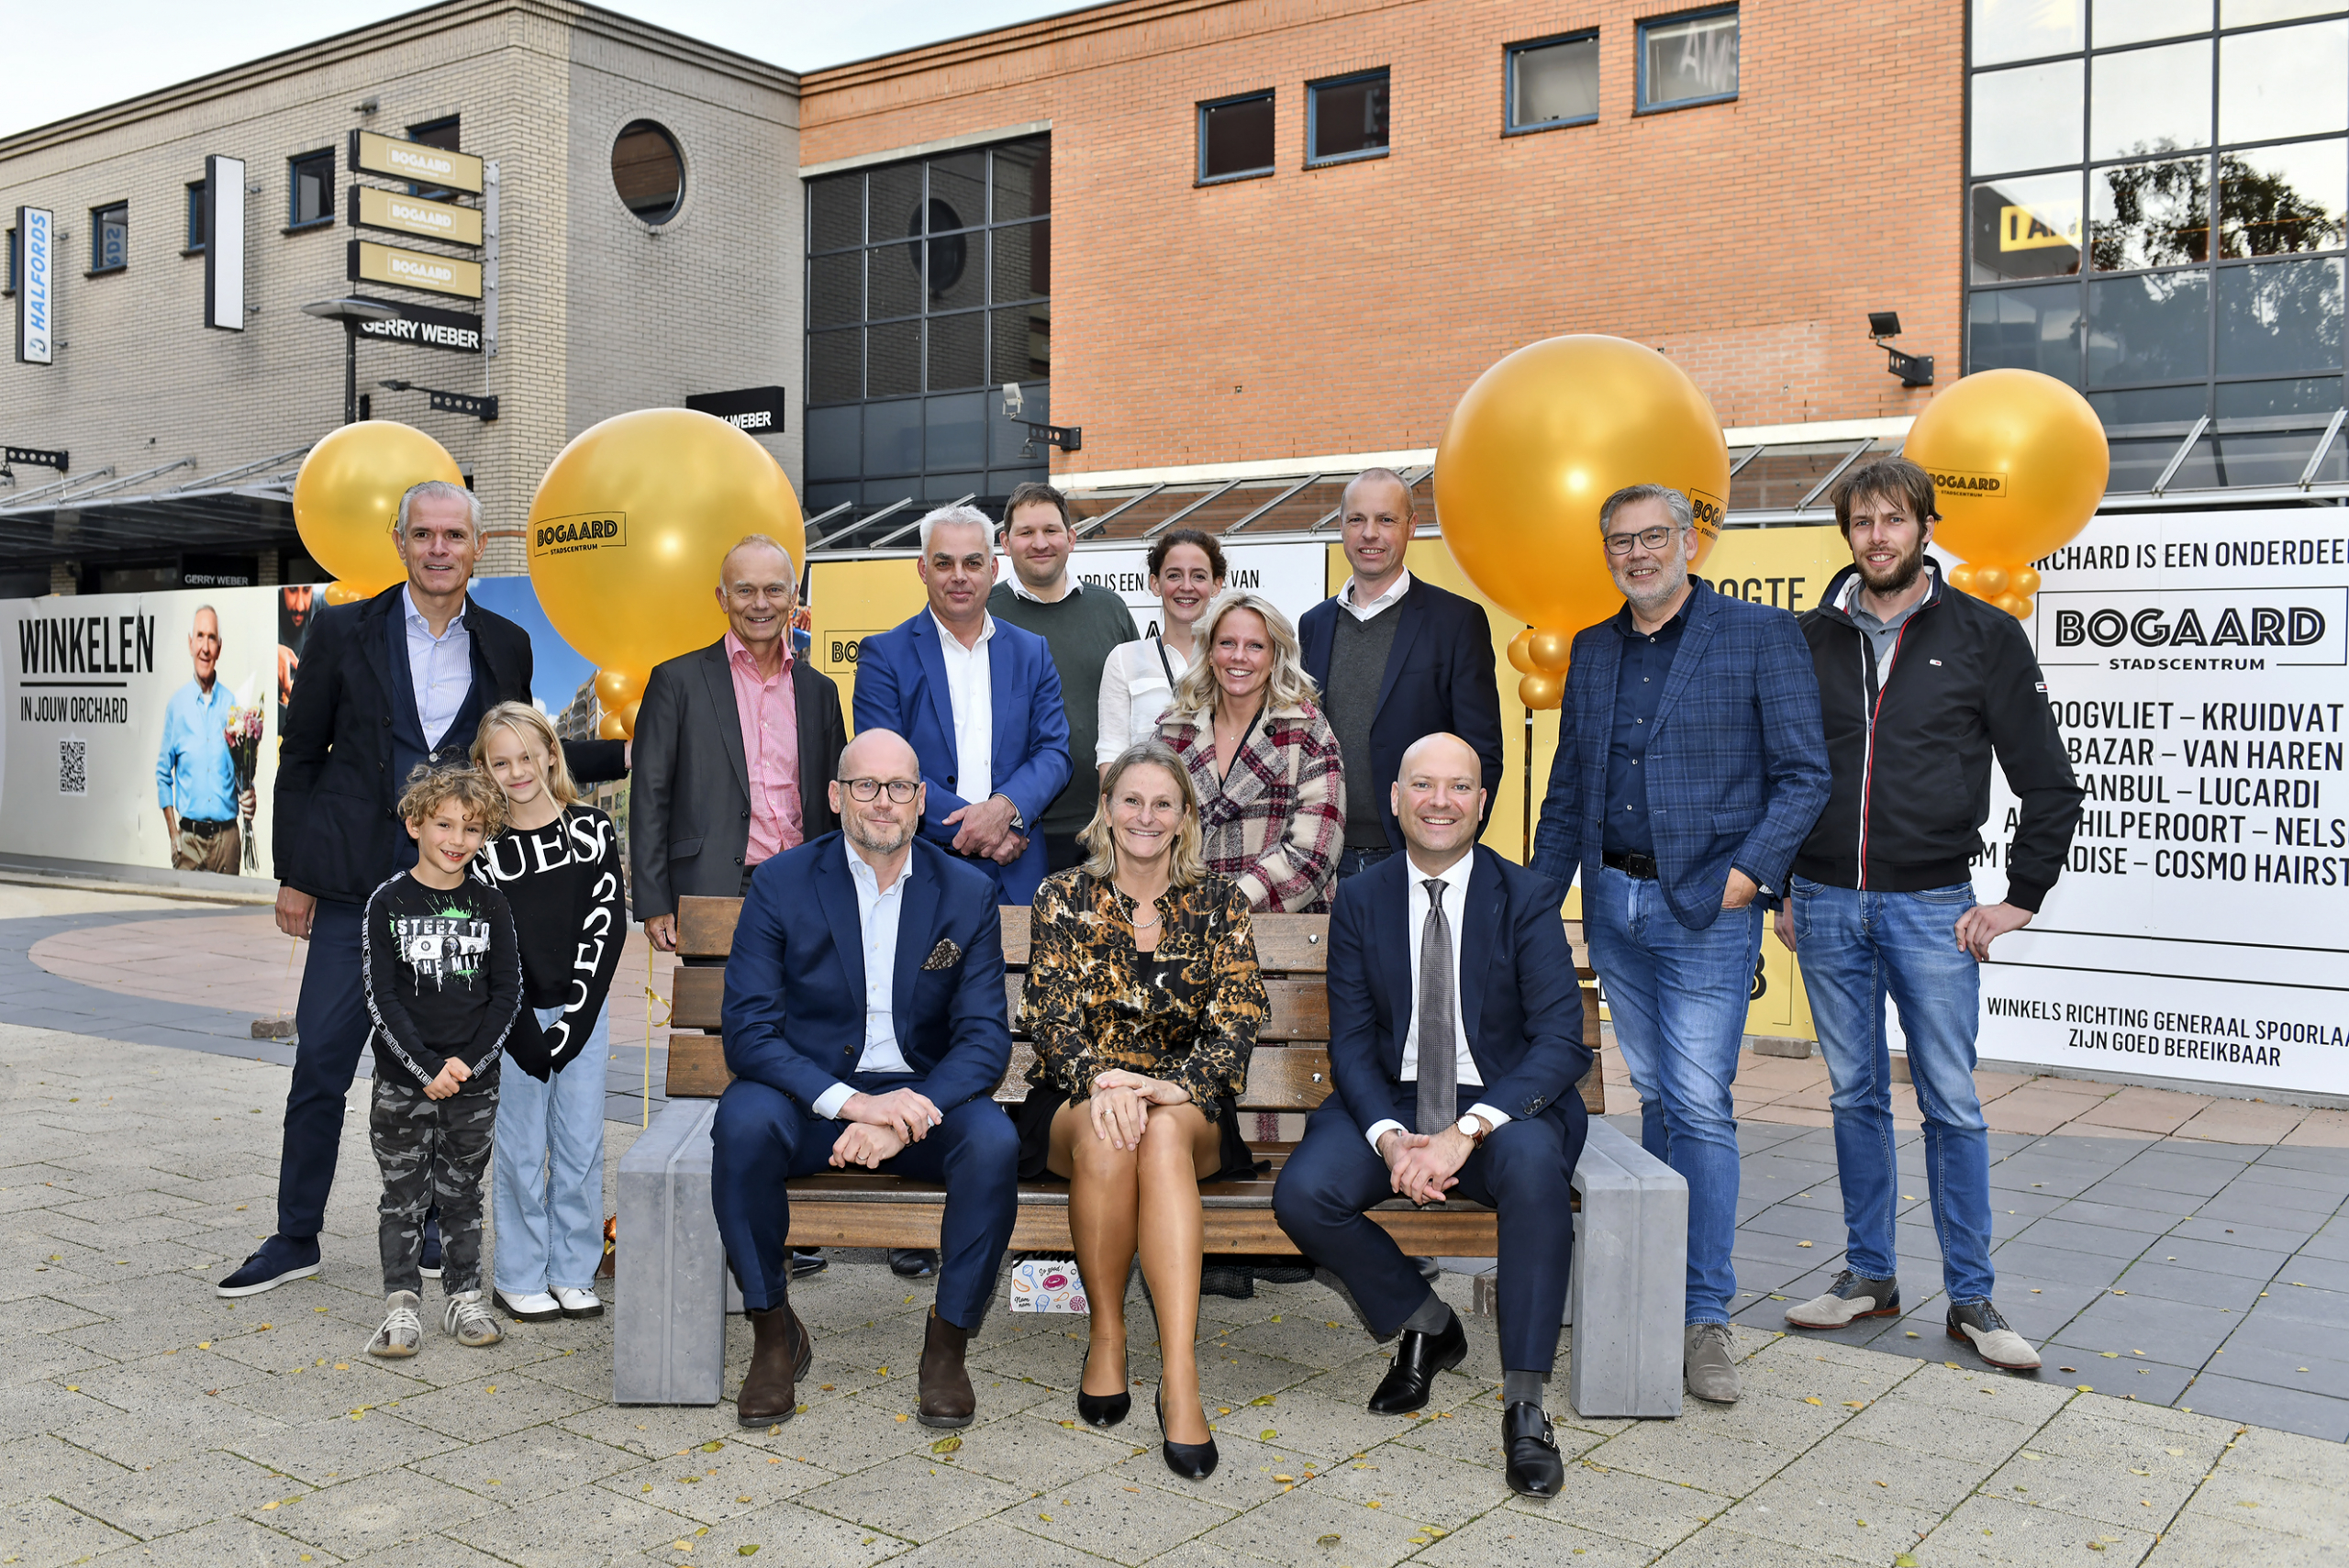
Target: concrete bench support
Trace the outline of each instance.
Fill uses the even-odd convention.
[[[1586,1418],[1676,1417],[1681,1409],[1688,1194],[1685,1179],[1609,1123],[1594,1117],[1572,1184],[1581,1199],[1565,1320],[1573,1325],[1568,1396],[1575,1410]]]
[[[726,1307],[731,1284],[710,1197],[715,1100],[675,1100],[670,1101],[622,1159],[618,1181],[614,1397],[620,1404],[716,1405],[723,1394]]]

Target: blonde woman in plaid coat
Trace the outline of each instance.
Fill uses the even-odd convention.
[[[1199,621],[1194,645],[1205,654],[1179,680],[1160,736],[1182,759],[1198,795],[1207,868],[1236,884],[1256,913],[1326,912],[1345,828],[1345,794],[1338,741],[1315,700],[1316,685],[1303,669],[1297,635],[1289,620],[1263,595],[1234,588],[1218,596]]]

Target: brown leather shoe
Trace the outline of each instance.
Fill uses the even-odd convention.
[[[918,1420],[924,1425],[938,1428],[961,1428],[972,1423],[975,1408],[975,1396],[963,1362],[968,1331],[939,1317],[933,1306],[927,1321],[924,1347],[918,1367]]]
[[[745,1313],[754,1333],[754,1352],[737,1397],[739,1425],[747,1429],[768,1426],[789,1420],[796,1411],[796,1382],[806,1375],[812,1362],[812,1344],[804,1325],[787,1304]]]

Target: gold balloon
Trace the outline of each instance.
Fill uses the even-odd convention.
[[[2009,585],[2013,593],[2027,598],[2036,595],[2042,584],[2042,575],[2031,568],[2023,567],[2014,573]]]
[[[1706,397],[1678,366],[1651,349],[1611,336],[1576,335],[1551,339],[1515,351],[1488,369],[1461,395],[1440,445],[1434,485],[1442,533],[1460,568],[1483,594],[1524,622],[1568,634],[1607,617],[1621,605],[1599,539],[1598,508],[1609,495],[1628,484],[1651,483],[1673,486],[1689,496],[1699,531],[1699,564],[1718,536],[1729,491],[1729,461],[1720,425]]]
[[[604,669],[597,672],[594,680],[595,692],[601,706],[607,711],[614,710],[641,695],[646,675],[641,673],[613,669]]]
[[[616,712],[606,712],[599,719],[597,727],[597,737],[606,740],[624,740],[629,738],[630,732],[621,715]]]
[[[1972,565],[1962,562],[1950,567],[1944,576],[1950,585],[1961,591],[1970,593],[1974,592],[1976,570]]]
[[[627,734],[632,737],[640,705],[640,699],[631,698],[622,705],[618,711]]]
[[[1535,632],[1529,648],[1530,656],[1539,671],[1552,674],[1564,674],[1570,662],[1573,636],[1571,632],[1543,630]]]
[[[1938,395],[1913,424],[1903,452],[1932,476],[1941,517],[1934,537],[1943,548],[1971,562],[1993,562],[2011,568],[2043,558],[2075,537],[2100,504],[2109,476],[2110,452],[2101,422],[2081,394],[2050,376],[2020,369],[1992,369],[1965,376]]]
[[[1560,706],[1564,688],[1564,679],[1561,675],[1546,673],[1538,673],[1522,676],[1518,688],[1521,703],[1531,710],[1549,710]]]
[[[643,676],[662,661],[718,639],[727,625],[715,594],[723,555],[744,534],[766,533],[785,546],[796,569],[806,555],[801,507],[779,465],[751,436],[708,414],[656,407],[617,416],[581,433],[557,456],[539,487],[529,514],[529,571],[539,600],[560,636],[603,669]]]
[[[1972,576],[1972,585],[1966,590],[1976,596],[1995,601],[2006,592],[2009,585],[2009,574],[2006,568],[1994,564],[1981,563],[1976,565]]]
[[[2012,592],[1998,596],[1992,602],[1998,607],[2019,619],[2027,618],[2032,612],[2032,600],[2029,597]]]
[[[1535,634],[1532,628],[1527,628],[1517,634],[1508,645],[1507,653],[1508,662],[1522,674],[1536,673],[1537,666],[1532,662],[1529,644]]]
[[[308,554],[359,596],[368,596],[406,578],[393,537],[399,499],[413,484],[435,479],[462,484],[464,478],[453,459],[432,437],[392,421],[361,421],[334,430],[311,448],[296,477],[292,500],[298,532]]]
[[[338,581],[327,584],[324,594],[325,602],[330,606],[360,602],[372,596],[372,591],[345,582]]]

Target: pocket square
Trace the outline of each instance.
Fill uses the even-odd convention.
[[[941,938],[920,967],[924,971],[940,971],[951,968],[961,962],[963,951],[950,939]]]

